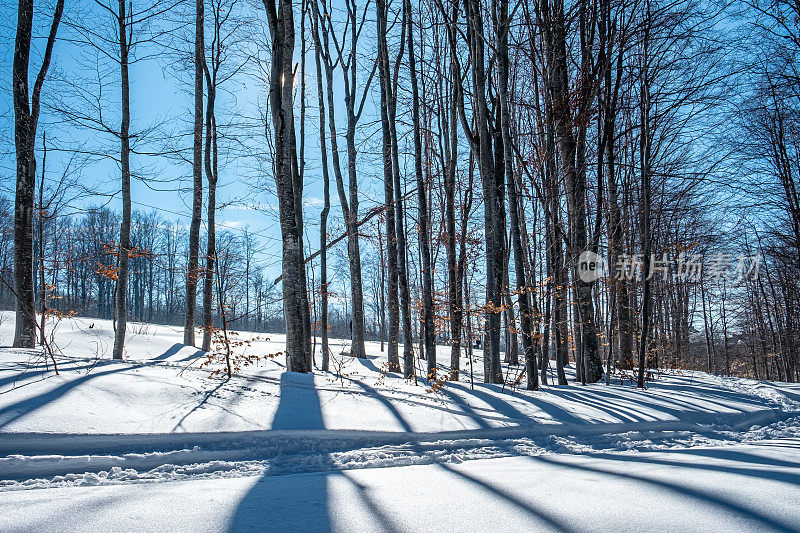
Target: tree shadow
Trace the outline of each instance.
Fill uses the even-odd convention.
[[[66,382],[48,391],[20,401],[6,405],[0,409],[0,430],[12,422],[26,416],[63,396],[80,385],[93,379],[103,376],[110,375],[142,367],[145,365],[137,364],[130,364],[108,370],[86,374]],[[112,361],[105,361],[97,364],[100,365],[115,364]]]
[[[239,502],[229,524],[229,531],[331,531],[328,492],[328,478],[332,472],[287,475],[267,483],[264,476],[256,482]],[[285,372],[281,375],[279,404],[272,422],[272,430],[301,432],[296,437],[301,438],[304,431],[325,429],[321,405],[314,383],[314,375]],[[279,492],[274,491],[276,487],[281,488]]]
[[[187,345],[179,343],[174,343],[171,347],[161,354],[157,356],[152,358],[153,361],[165,360],[175,355],[183,348],[187,346]]]
[[[356,358],[357,361],[363,366],[369,370],[378,374],[380,374],[380,370],[374,363],[371,359],[365,358]]]
[[[172,432],[176,432],[183,424],[186,419],[195,412],[203,407],[214,394],[216,394],[219,389],[229,382],[230,378],[226,376],[213,388],[206,392],[200,402],[182,416],[180,420],[175,425],[172,430]]]
[[[509,503],[523,512],[535,521],[538,528],[531,524],[527,524],[527,528],[534,530],[541,529],[543,526],[556,531],[568,532],[572,530],[565,522],[558,517],[537,508],[533,506],[509,492],[475,476],[458,470],[452,466],[446,463],[437,463],[437,466],[452,474],[473,484],[483,491],[491,495],[501,498],[504,502]]]
[[[380,394],[377,390],[363,382],[350,378],[344,378],[352,383],[356,384],[365,391],[370,393],[373,397],[386,407],[386,408],[398,422],[405,432],[411,432],[412,430],[411,426],[401,414],[395,405],[388,399],[384,395]]]
[[[700,456],[761,465],[792,468],[800,468],[800,460],[796,461],[786,461],[769,457],[766,457],[733,449],[728,449],[724,447],[717,447],[713,448],[691,448],[670,450],[675,453]],[[779,446],[800,450],[800,441],[791,441],[787,442],[781,441]]]
[[[718,509],[738,518],[746,518],[757,522],[761,528],[768,528],[780,531],[797,532],[798,528],[779,517],[771,517],[758,510],[743,506],[738,502],[718,494],[714,494],[689,486],[691,479],[687,479],[686,484],[681,484],[661,479],[656,479],[632,473],[628,470],[624,471],[585,464],[577,464],[572,461],[559,459],[556,455],[526,456],[531,461],[576,470],[586,473],[593,473],[639,483],[652,487],[659,493],[663,492],[672,493],[682,497],[687,497]],[[701,467],[701,465],[689,463],[666,461],[641,456],[620,454],[591,454],[593,458],[621,461],[633,463],[665,464],[671,466],[690,467]],[[771,471],[772,476],[767,479],[783,480],[784,473],[776,471]],[[725,471],[724,469],[708,468],[717,471]],[[736,468],[732,473],[741,473]]]
[[[551,388],[547,392],[565,399],[586,405],[620,418],[624,421],[639,422],[647,421],[651,418],[657,418],[657,413],[666,414],[680,420],[689,422],[704,420],[709,414],[720,413],[733,408],[741,413],[747,412],[731,405],[730,401],[716,401],[704,397],[698,398],[696,390],[684,390],[680,386],[674,392],[667,388],[658,389],[660,394],[657,396],[632,392],[628,390],[608,387],[587,389],[577,388],[569,391]],[[748,403],[752,405],[763,405],[765,402],[754,402],[741,395],[732,395],[731,400],[735,399],[742,403]],[[678,398],[666,398],[660,395],[669,392],[677,393]],[[642,409],[653,410],[653,415],[647,415]]]
[[[3,371],[10,371],[12,375],[0,378],[0,387],[23,380],[28,381],[34,377],[42,377],[48,374],[55,375],[52,366],[45,367],[45,363],[40,361],[24,368],[18,373],[14,370],[8,369]],[[63,361],[59,363],[59,370],[62,372],[68,371],[87,370],[95,366],[94,362],[80,365],[70,361]],[[42,367],[40,368],[30,368],[30,366]]]
[[[393,520],[382,510],[378,502],[371,496],[367,487],[359,482],[345,471],[341,472],[342,477],[352,484],[356,490],[362,502],[364,502],[366,508],[381,526],[383,530],[389,533],[401,533],[403,530],[400,526],[395,524]]]
[[[744,452],[716,449],[705,449],[706,453],[698,453],[689,449],[687,450],[676,450],[680,453],[696,454],[705,457],[728,460],[735,463],[739,466],[677,461],[646,456],[636,456],[604,453],[592,454],[592,456],[612,461],[635,462],[658,465],[682,467],[717,472],[724,472],[739,475],[782,482],[795,486],[800,485],[800,474],[792,473],[781,470],[757,468],[751,465],[779,466],[793,468],[799,468],[800,464],[766,458]]]
[[[628,409],[620,405],[612,406],[611,402],[605,401],[592,401],[592,396],[581,394],[585,390],[575,391],[551,388],[547,391],[557,398],[583,405],[616,418],[621,422],[638,422],[646,420],[641,414],[632,409]],[[590,419],[580,419],[580,423],[591,423]]]
[[[734,402],[752,404],[767,407],[774,407],[774,405],[767,399],[756,396],[749,396],[743,393],[731,390],[709,385],[705,383],[697,383],[690,386],[667,384],[658,388],[658,390],[673,393],[678,392],[690,397],[698,397],[698,400],[715,406],[730,407],[730,402]]]
[[[207,353],[204,351],[199,349],[194,352],[194,353],[187,356],[179,360],[181,362],[189,361],[192,360],[197,359],[204,356]]]
[[[475,485],[484,492],[500,498],[507,503],[511,504],[542,524],[554,530],[567,532],[571,529],[558,518],[541,510],[536,508],[512,494],[472,475],[459,471],[449,464],[441,462],[435,462],[436,466],[455,476],[466,480]],[[514,416],[514,414],[521,416],[520,412],[503,400],[481,390],[474,391],[466,389],[469,393],[473,393],[495,408],[500,407],[508,415]],[[384,528],[389,531],[397,531],[396,527],[392,523],[380,510],[374,502],[370,502],[362,490],[361,492],[362,498]],[[378,395],[402,427],[410,432],[410,424],[392,404],[382,396]],[[410,440],[408,444],[416,451],[421,454],[424,450],[423,446],[415,440]],[[462,403],[477,417],[473,409],[461,398]],[[358,383],[367,390],[375,391],[366,385]],[[450,397],[458,397],[458,395],[448,391]]]
[[[485,417],[480,415],[464,398],[452,391],[448,390],[447,386],[440,388],[439,392],[443,395],[447,397],[462,410],[462,412],[477,424],[482,429],[490,429],[491,425],[486,421]]]
[[[495,385],[480,384],[476,383],[472,389],[460,384],[458,385],[447,384],[451,387],[482,401],[488,405],[496,412],[504,416],[513,421],[520,422],[526,421],[528,417],[505,400],[499,397],[489,393],[486,389],[490,390],[494,389],[499,391],[499,387]]]
[[[553,420],[565,423],[583,424],[588,421],[563,408],[536,395],[524,393],[512,396],[521,401],[529,403],[549,416]],[[463,387],[465,393],[474,395],[486,401],[494,407],[500,405],[506,405],[505,409],[511,409],[521,417],[527,422],[532,422],[530,416],[522,414],[520,411],[512,407],[504,401],[481,390],[480,387],[497,387],[489,385],[480,385],[476,384],[476,389],[474,390]],[[546,392],[552,393],[553,389],[551,386]]]

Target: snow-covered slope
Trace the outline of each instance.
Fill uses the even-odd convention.
[[[664,374],[643,392],[626,385],[548,386],[535,393],[479,383],[480,375],[472,387],[468,372],[435,393],[421,383],[406,382],[399,374],[382,372],[386,361],[377,344],[368,344],[368,360],[337,355],[347,347],[340,341],[331,345],[336,358],[343,360],[340,373],[286,374],[282,357],[268,358],[244,369],[230,380],[208,377],[212,367],[201,367],[204,353],[176,342],[182,335],[178,327],[131,324],[123,363],[109,360],[112,333],[109,321],[76,319],[59,323],[56,333],[61,375],[55,376],[38,353],[0,348],[0,433],[118,433],[247,432],[261,430],[296,430],[317,431],[346,430],[429,433],[474,431],[478,435],[490,430],[555,425],[566,427],[606,424],[648,424],[654,428],[660,423],[746,425],[776,421],[782,413],[800,410],[799,389],[716,377],[701,373]],[[243,332],[237,338],[253,340],[250,345],[236,348],[242,353],[264,356],[282,351],[284,338],[277,334],[268,339]],[[13,318],[6,313],[0,331],[0,343],[11,340]],[[440,359],[449,361],[449,349],[441,347]],[[518,368],[507,370],[509,376],[517,376]],[[461,368],[470,368],[465,358]],[[483,368],[480,358],[474,367]]]
[[[612,492],[640,485],[644,488],[631,502],[653,491],[668,500],[700,488],[672,486],[679,477],[728,484],[734,476],[757,477],[766,492],[794,481],[792,496],[797,492],[800,427],[800,387],[719,377],[697,372],[663,373],[642,392],[625,383],[541,387],[536,393],[470,381],[468,360],[461,361],[462,378],[437,390],[384,371],[386,359],[378,344],[367,344],[369,359],[348,358],[346,342],[333,343],[336,372],[302,375],[285,372],[282,357],[265,357],[283,350],[283,337],[238,333],[237,353],[261,358],[229,379],[209,375],[220,363],[203,366],[204,353],[179,343],[183,334],[178,327],[130,324],[125,361],[109,361],[112,331],[109,321],[70,318],[59,323],[55,332],[60,375],[56,375],[39,352],[0,347],[0,505],[31,510],[44,499],[53,502],[35,512],[36,522],[6,515],[0,519],[0,529],[46,529],[52,518],[69,511],[87,514],[98,499],[109,502],[101,516],[120,516],[121,493],[146,506],[178,500],[198,491],[196,483],[223,496],[220,502],[196,502],[204,511],[190,512],[165,504],[149,515],[145,529],[216,529],[264,524],[258,516],[240,512],[243,505],[256,505],[274,491],[283,495],[307,484],[322,487],[324,510],[305,517],[313,529],[360,529],[357,517],[373,512],[387,519],[372,522],[376,529],[426,530],[424,517],[395,521],[403,506],[369,504],[370,499],[396,501],[413,482],[420,495],[455,483],[441,504],[486,493],[506,506],[510,517],[531,515],[529,501],[566,491],[588,491],[584,497],[621,499]],[[539,524],[553,529],[588,529],[591,523],[551,508]],[[645,524],[624,516],[642,509],[625,507],[607,516],[608,524]],[[0,346],[11,343],[14,316],[4,312],[0,326]],[[363,499],[360,511],[332,504],[353,493]],[[739,525],[765,525],[763,517],[741,511]],[[457,516],[449,516],[432,529],[461,529]],[[650,478],[654,468],[669,479],[666,492]],[[727,510],[734,515],[741,495],[732,495]],[[503,519],[497,529],[514,530],[515,519]],[[592,487],[593,478],[609,480],[609,488]],[[527,480],[559,478],[559,486]],[[508,470],[507,485],[492,476]],[[441,347],[440,360],[449,362],[449,348]],[[699,530],[707,517],[687,522]],[[291,516],[278,513],[275,529]],[[223,514],[212,520],[205,516],[215,508]],[[480,514],[481,504],[475,503],[467,514]],[[522,495],[513,492],[529,485],[535,489]],[[515,377],[521,369],[504,367],[509,376]],[[181,520],[194,521],[195,528],[183,528]],[[483,368],[480,351],[473,367]],[[51,488],[47,491],[17,491],[26,488]],[[746,464],[732,465],[737,459],[748,458]],[[107,530],[101,519],[92,525]],[[771,526],[791,524],[777,519]]]

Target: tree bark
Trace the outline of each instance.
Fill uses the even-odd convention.
[[[387,256],[386,261],[388,280],[386,291],[387,296],[389,320],[388,349],[387,357],[390,371],[401,371],[398,348],[399,340],[400,318],[398,287],[398,260],[394,194],[391,128],[389,122],[389,104],[392,98],[392,80],[389,62],[387,38],[387,6],[385,0],[377,0],[377,29],[379,53],[379,74],[381,97],[382,149],[386,227]]]
[[[436,354],[435,333],[433,315],[431,257],[428,226],[427,189],[422,170],[422,146],[420,128],[420,107],[414,43],[413,18],[410,0],[405,0],[406,10],[407,37],[412,96],[412,112],[414,155],[414,165],[417,185],[420,251],[422,266],[422,286],[423,306],[422,319],[424,335],[425,358],[427,362],[427,377],[432,380],[436,378]]]
[[[128,67],[129,67],[128,19],[125,0],[119,0],[118,20],[121,81],[121,97],[122,117],[120,129],[120,137],[121,149],[120,156],[122,183],[122,215],[118,253],[118,276],[115,292],[115,322],[116,326],[113,353],[113,359],[122,359],[123,355],[127,318],[127,289],[130,254],[131,197],[130,152],[130,88]]]
[[[322,76],[321,58],[322,52],[318,39],[319,31],[319,20],[315,13],[313,20],[313,27],[315,46],[315,55],[317,86],[317,93],[319,105],[319,130],[323,185],[323,208],[320,215],[320,277],[321,305],[320,314],[322,365],[322,371],[329,371],[329,358],[328,305],[327,256],[327,223],[330,210],[330,186],[325,127],[326,129],[325,105]]]
[[[197,286],[199,278],[199,237],[202,214],[203,160],[203,86],[205,55],[204,32],[204,0],[196,0],[195,35],[194,68],[195,72],[194,99],[193,160],[193,186],[192,215],[189,232],[189,264],[187,269],[186,290],[186,312],[184,330],[184,345],[195,345],[195,331],[196,299]]]
[[[416,369],[414,360],[411,304],[406,246],[405,219],[403,206],[404,190],[400,175],[399,152],[399,146],[396,125],[396,105],[400,63],[406,42],[405,35],[406,28],[405,17],[407,17],[404,0],[403,5],[403,22],[401,26],[401,48],[394,66],[391,98],[389,102],[389,119],[392,153],[392,163],[395,203],[394,201],[397,242],[398,266],[398,289],[400,302],[401,320],[403,335],[403,371],[405,379],[416,378]]]
[[[544,26],[543,36],[547,57],[548,79],[548,96],[551,102],[551,109],[559,158],[561,176],[565,185],[570,230],[568,235],[570,263],[576,290],[577,304],[582,327],[581,349],[585,357],[585,378],[587,382],[597,382],[602,376],[603,370],[594,315],[592,285],[579,279],[577,275],[577,263],[580,253],[586,249],[587,240],[585,196],[586,185],[584,172],[576,167],[576,158],[579,154],[574,128],[586,126],[574,124],[570,103],[570,89],[568,80],[565,19],[563,1],[556,0],[551,4],[544,1],[540,9],[540,19]]]
[[[292,98],[293,80],[293,56],[295,40],[292,0],[264,0],[270,30],[272,59],[269,94],[275,152],[274,165],[282,239],[282,261],[283,281],[282,286],[286,332],[286,358],[288,371],[305,373],[311,370],[309,314],[302,242],[302,228],[298,224],[295,171],[297,167],[296,150],[293,144],[294,119]]]
[[[473,112],[477,134],[474,139],[463,115],[462,124],[466,133],[472,140],[471,145],[477,153],[478,165],[484,197],[484,209],[486,252],[485,256],[487,281],[486,300],[486,315],[488,342],[484,349],[484,356],[487,362],[487,381],[494,383],[501,383],[503,379],[500,361],[500,342],[503,268],[502,263],[505,228],[500,224],[501,214],[504,209],[504,197],[498,193],[498,186],[492,149],[492,136],[489,130],[490,113],[487,102],[487,84],[484,57],[483,23],[480,3],[475,0],[465,0],[465,8],[467,23],[467,35],[472,65],[473,97]]]
[[[449,136],[444,142],[446,163],[444,175],[444,183],[446,203],[445,212],[447,239],[448,290],[449,302],[451,347],[450,368],[450,380],[458,381],[460,374],[460,358],[463,316],[462,298],[463,284],[463,263],[459,261],[460,251],[457,246],[455,203],[458,153],[457,115],[458,81],[456,77],[461,75],[457,57],[455,25],[458,17],[458,0],[451,0],[451,17],[447,27],[450,58],[450,88],[449,115],[446,123]],[[464,253],[466,255],[465,231],[462,231],[461,242]]]
[[[202,349],[206,352],[210,351],[213,335],[214,323],[213,302],[216,254],[216,227],[215,223],[216,205],[216,191],[218,180],[218,154],[216,120],[215,111],[217,62],[212,58],[212,68],[205,67],[205,75],[208,82],[208,95],[206,106],[205,168],[206,176],[208,182],[207,227],[206,262],[204,270],[203,303],[203,334]],[[212,56],[214,50],[212,45]]]
[[[649,0],[647,0],[647,19],[644,24],[643,48],[641,88],[641,102],[640,169],[641,173],[643,206],[642,215],[642,230],[641,235],[644,258],[643,272],[644,276],[642,302],[642,328],[640,339],[637,384],[637,388],[644,388],[647,359],[648,338],[650,327],[650,302],[651,282],[650,275],[651,236],[650,219],[651,213],[650,132],[649,99],[648,54],[650,22],[649,18],[650,10]]]
[[[33,250],[35,195],[36,168],[35,143],[39,114],[41,89],[51,61],[53,47],[63,11],[64,0],[58,0],[54,13],[41,67],[38,73],[29,102],[29,68],[34,4],[33,0],[19,0],[17,27],[12,72],[12,93],[15,121],[14,134],[16,161],[16,185],[14,227],[14,281],[15,303],[15,332],[13,346],[20,348],[33,348],[36,341],[35,295]]]
[[[500,4],[497,33],[498,37],[498,83],[501,112],[501,124],[505,164],[506,186],[508,191],[510,220],[517,293],[527,378],[527,390],[538,390],[538,377],[535,352],[532,334],[530,301],[528,296],[527,275],[525,268],[519,216],[521,207],[518,198],[517,184],[513,172],[511,138],[511,120],[508,89],[509,69],[509,54],[508,45],[510,26],[508,7],[508,0],[500,0]]]

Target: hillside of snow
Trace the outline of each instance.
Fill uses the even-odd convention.
[[[283,336],[238,332],[236,353],[259,358],[229,379],[211,372],[222,367],[219,360],[207,365],[205,353],[181,344],[181,328],[130,323],[124,361],[111,361],[112,323],[94,319],[63,319],[54,332],[59,376],[38,350],[0,349],[0,507],[18,511],[0,514],[0,530],[143,530],[298,529],[325,530],[461,530],[485,514],[493,516],[497,530],[520,530],[531,524],[550,530],[592,530],[592,516],[603,517],[610,529],[640,530],[645,524],[683,524],[687,530],[750,528],[792,530],[800,520],[800,386],[718,377],[699,372],[663,372],[643,391],[628,383],[546,386],[535,392],[481,383],[482,355],[477,351],[475,383],[470,382],[469,361],[463,358],[461,382],[448,382],[438,390],[385,371],[385,356],[377,343],[367,343],[368,359],[349,358],[345,341],[332,342],[336,372],[285,373],[283,357],[267,357],[283,350]],[[1,313],[0,346],[9,346],[13,336],[13,313]],[[683,502],[687,512],[645,511],[654,500],[664,510]],[[449,362],[449,347],[440,347],[439,361]],[[503,367],[512,379],[521,370]],[[300,512],[303,501],[315,512]],[[409,515],[405,499],[416,505]]]

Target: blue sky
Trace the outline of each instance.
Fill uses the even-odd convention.
[[[223,206],[217,214],[218,230],[242,231],[246,227],[259,238],[263,246],[259,259],[268,272],[279,273],[280,241],[272,179],[268,169],[257,166],[253,158],[239,157],[221,141],[221,171],[218,204]],[[144,59],[131,66],[132,131],[141,131],[159,123],[165,124],[159,136],[167,136],[186,147],[190,141],[193,103],[192,88],[193,73],[176,66],[174,56],[165,55],[155,44],[136,49],[136,56]],[[135,209],[146,211],[155,209],[167,220],[188,224],[190,212],[191,164],[167,158],[133,155],[132,162],[133,171],[150,178],[148,183],[134,179],[132,194]],[[249,146],[264,147],[263,122],[256,120],[264,110],[264,89],[268,81],[253,70],[229,81],[218,99],[217,117],[223,134],[246,138]],[[0,6],[0,80],[6,80],[0,87],[0,193],[12,198],[14,185],[13,112],[10,82],[16,26],[16,5],[5,1]],[[322,196],[314,56],[310,49],[307,54],[308,104],[306,130],[306,171],[304,197],[307,240],[311,250],[317,250],[319,238],[317,229]],[[62,24],[43,98],[43,105],[57,98],[76,100],[70,96],[60,96],[63,89],[62,79],[76,81],[90,93],[98,92],[98,76],[92,70],[94,54],[89,47],[71,41],[75,36],[75,29]],[[379,153],[380,129],[376,104],[377,92],[371,90],[360,126],[359,137],[359,177],[362,194],[360,211],[365,212],[383,197]],[[62,117],[43,107],[37,143],[41,147],[41,131],[47,131],[51,144],[69,150],[85,144],[113,151],[117,144],[112,137],[95,134],[85,128],[62,124]],[[113,210],[120,207],[118,192],[119,172],[117,164],[111,161],[96,160],[82,169],[82,182],[98,187],[105,195],[80,199],[71,206],[78,211],[88,205],[107,203]],[[32,80],[39,68],[50,12],[45,3],[37,1],[34,32],[35,36],[30,72]],[[106,100],[103,106],[106,120],[116,126],[114,114],[119,107],[119,97],[114,92],[120,83],[118,70],[109,65],[101,70]],[[95,31],[102,32],[111,18],[87,1],[66,1],[65,20],[88,15],[88,20],[97,20]],[[341,214],[335,184],[331,183],[331,233],[339,230]],[[335,85],[339,131],[344,131],[341,73],[337,70]],[[63,168],[68,155],[49,152],[47,172],[57,173]],[[240,114],[253,117],[249,131],[224,126]],[[254,48],[266,32],[264,14],[259,11],[255,34],[248,46]],[[143,150],[158,151],[164,140],[143,145]],[[368,21],[363,38],[366,47],[372,27]],[[346,154],[342,150],[341,159],[346,180]],[[300,60],[299,18],[296,60]],[[269,51],[262,49],[257,52],[264,59]]]

